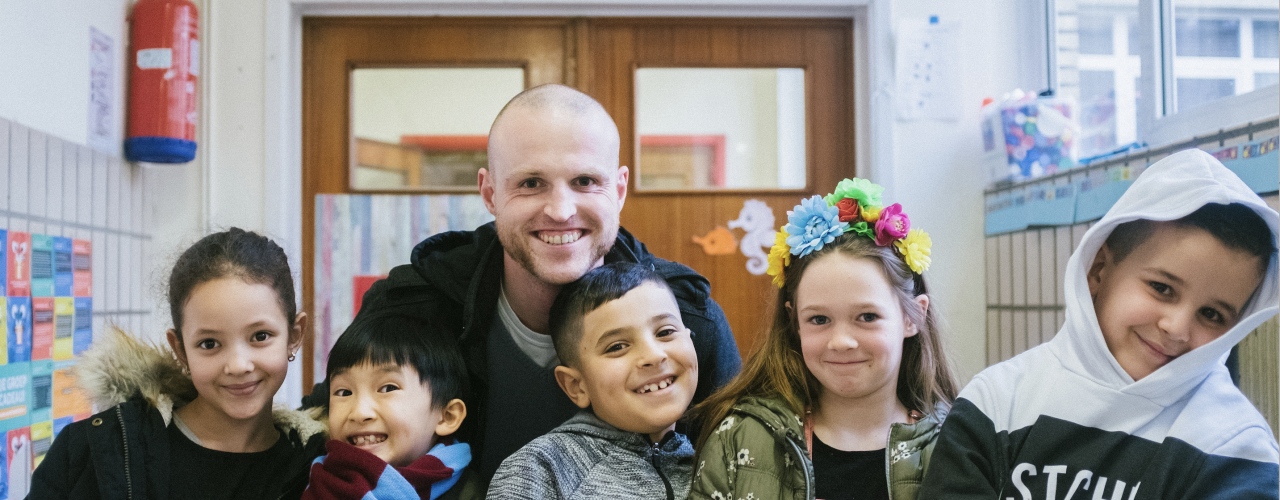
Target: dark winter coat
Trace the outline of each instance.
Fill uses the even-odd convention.
[[[168,426],[174,410],[196,396],[189,376],[183,375],[168,350],[143,343],[118,330],[110,330],[98,339],[76,367],[78,383],[99,407],[112,405],[106,410],[67,426],[60,432],[32,478],[30,499],[169,499],[170,473]],[[281,498],[298,498],[306,487],[311,460],[324,453],[327,426],[301,411],[275,410],[273,414],[276,427],[297,452],[293,457],[296,474],[280,479],[283,485]],[[217,472],[209,470],[210,481],[216,481]]]
[[[413,249],[409,264],[395,267],[386,279],[378,280],[364,296],[356,321],[375,313],[398,312],[423,318],[433,326],[431,330],[457,336],[470,376],[471,395],[465,401],[469,413],[457,437],[471,445],[476,464],[483,461],[488,374],[487,361],[487,336],[496,313],[503,273],[503,250],[492,222],[471,231],[446,232],[427,238]],[[699,381],[692,403],[698,403],[738,373],[742,361],[722,308],[710,296],[710,282],[689,267],[654,256],[625,229],[619,228],[616,242],[604,259],[605,263],[628,262],[649,265],[667,280],[678,302],[684,325],[692,331],[699,368]],[[303,402],[304,406],[323,406],[328,404],[327,384],[322,382]]]

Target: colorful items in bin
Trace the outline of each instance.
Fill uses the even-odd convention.
[[[990,182],[1021,181],[1052,174],[1075,166],[1076,153],[1075,140],[1079,133],[1078,125],[1073,118],[1073,102],[1067,99],[1048,96],[1041,97],[1016,90],[998,103],[989,104],[984,109],[983,133],[984,137],[984,149],[996,156],[1002,156],[993,165]],[[999,137],[1003,137],[1004,155],[998,155]]]

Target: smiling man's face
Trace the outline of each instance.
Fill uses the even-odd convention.
[[[496,230],[508,258],[541,282],[552,285],[567,284],[600,265],[616,239],[619,214],[626,196],[628,169],[618,166],[618,137],[616,128],[603,110],[574,111],[552,107],[516,107],[505,111],[490,136],[490,168],[480,170],[480,191],[487,208],[495,217]]]

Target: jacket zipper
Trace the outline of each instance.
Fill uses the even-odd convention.
[[[886,440],[885,457],[885,464],[886,486],[889,496],[888,498],[893,499],[892,492],[892,485],[890,469],[892,465],[891,458],[894,449],[892,446],[894,427],[900,424],[891,424],[889,435]]]
[[[788,443],[799,459],[797,462],[803,472],[805,484],[806,498],[811,499],[815,498],[816,493],[811,470],[812,458],[805,459],[809,456],[806,451],[801,449],[795,440],[784,437],[784,441]],[[807,462],[811,466],[805,466]]]
[[[675,500],[674,492],[670,483],[663,473],[658,464],[658,453],[660,450],[660,443],[653,443],[649,451],[651,465],[654,467],[659,476],[662,480],[666,490],[666,495],[668,500]]]
[[[128,494],[127,498],[132,499],[133,493],[131,473],[129,468],[130,462],[128,442],[127,431],[120,405],[116,405],[115,409],[119,420],[122,433],[122,440],[124,455],[124,465],[127,489]]]

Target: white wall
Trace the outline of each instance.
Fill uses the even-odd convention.
[[[158,340],[168,324],[161,286],[164,277],[151,262],[156,255],[163,259],[171,225],[170,213],[183,213],[193,186],[170,183],[172,168],[131,165],[121,159],[125,119],[127,24],[128,0],[108,0],[92,2],[13,0],[0,2],[0,120],[4,125],[0,140],[7,143],[6,158],[0,158],[0,183],[9,187],[0,191],[0,206],[14,215],[4,223],[12,229],[94,239],[94,281],[95,287],[96,332],[100,332],[104,313],[119,312],[109,319],[126,328]],[[112,140],[96,151],[89,147],[88,130],[90,84],[90,32],[91,27],[112,40],[111,123]],[[155,194],[164,190],[179,202],[174,212],[155,213]],[[63,210],[57,210],[57,200],[63,200]],[[140,264],[129,257],[143,258]]]
[[[0,2],[0,116],[78,144],[86,144],[88,125],[90,27],[94,28],[114,40],[114,83],[115,134],[120,137],[124,121],[123,111],[125,52],[127,45],[126,12],[129,0],[102,0],[90,2],[63,0],[8,0]],[[118,146],[104,153],[121,155]]]
[[[1033,88],[1037,83],[1020,81],[1019,75],[1029,73],[1020,61],[1017,0],[974,0],[963,2],[939,2],[927,0],[894,0],[892,16],[894,20],[938,15],[942,21],[961,22],[958,79],[960,120],[954,121],[926,120],[907,122],[874,123],[873,127],[893,127],[891,178],[883,180],[893,191],[884,198],[901,202],[912,219],[912,224],[929,232],[933,241],[932,264],[928,276],[935,301],[949,327],[948,352],[964,382],[985,366],[984,209],[982,194],[986,177],[981,167],[980,104],[985,96],[995,97],[1016,87]],[[888,50],[879,46],[872,50]]]

